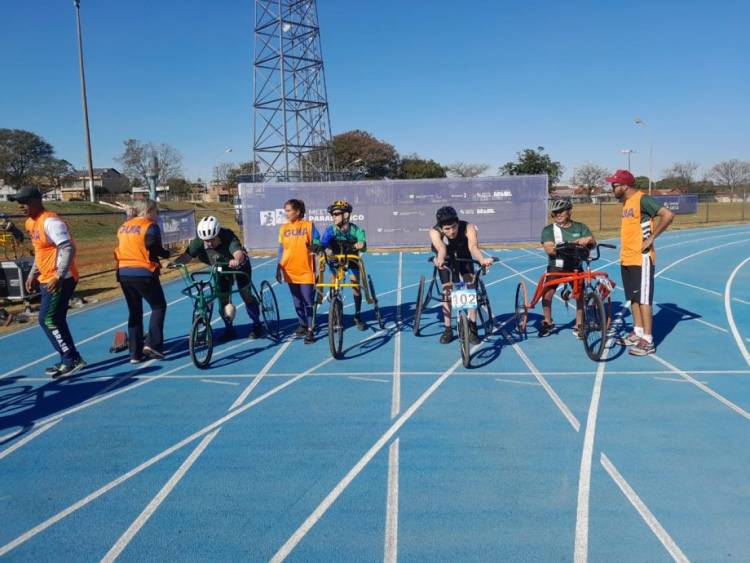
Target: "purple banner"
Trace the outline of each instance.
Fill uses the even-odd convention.
[[[326,209],[335,199],[345,199],[354,207],[351,220],[366,230],[368,245],[374,247],[429,246],[429,229],[435,224],[435,213],[440,206],[451,205],[457,210],[461,219],[477,225],[480,241],[485,244],[538,241],[542,228],[546,225],[548,192],[546,175],[414,180],[307,183],[239,183],[245,246],[249,249],[275,249],[278,245],[278,227],[285,222],[283,203],[292,198],[304,200],[307,211],[306,218],[315,222],[321,232],[332,220]]]
[[[698,212],[698,195],[670,195],[666,196],[653,196],[658,201],[665,207],[677,214],[694,214]]]
[[[162,233],[162,243],[169,244],[191,240],[196,236],[196,224],[193,210],[181,211],[168,211],[164,210],[160,211],[158,220]]]

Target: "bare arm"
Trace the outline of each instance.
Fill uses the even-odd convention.
[[[541,244],[545,252],[550,256],[555,256],[556,254],[555,243],[554,241],[548,241]]]
[[[486,258],[482,253],[479,247],[478,239],[475,225],[471,224],[467,226],[467,236],[469,249],[473,259],[482,264],[482,266],[487,267],[491,265],[494,261],[490,258]]]
[[[655,226],[651,236],[643,242],[642,248],[643,252],[653,245],[655,239],[669,227],[673,221],[675,216],[675,213],[665,207],[661,207],[657,213],[659,220]]]
[[[438,268],[442,268],[444,264],[447,253],[447,248],[442,239],[441,235],[436,231],[433,228],[430,232],[430,237],[433,247],[437,250],[437,255],[434,261],[434,263]]]

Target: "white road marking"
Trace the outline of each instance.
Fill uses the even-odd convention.
[[[602,465],[607,472],[659,540],[675,561],[682,563],[688,563],[689,560],[641,499],[615,467],[606,455],[602,452],[600,460]]]
[[[668,381],[668,382],[689,383],[693,383],[688,380],[684,379],[673,378],[659,377],[654,377],[655,380]],[[709,383],[705,381],[699,382],[703,384],[707,384]]]
[[[506,379],[496,378],[495,381],[503,383],[518,384],[522,385],[537,386],[541,386],[541,384],[537,382],[527,381],[514,380],[510,379]]]
[[[750,257],[748,257],[735,267],[728,279],[725,287],[724,298],[725,310],[728,322],[734,338],[741,353],[748,365],[750,365],[750,354],[744,343],[734,320],[734,316],[731,307],[731,291],[733,282],[737,274],[742,267],[750,261]]]
[[[400,438],[396,438],[392,443],[389,449],[388,462],[388,478],[386,508],[385,540],[384,551],[384,563],[396,563],[397,559],[398,545],[398,530],[399,462]]]
[[[204,383],[208,383],[226,385],[235,386],[239,386],[239,382],[231,382],[218,380],[208,379],[200,379],[200,381]]]
[[[27,435],[17,442],[0,452],[0,461],[24,445],[45,432],[54,426],[62,420],[62,418],[47,423],[39,427],[39,428]]]
[[[381,379],[364,377],[350,376],[349,375],[348,379],[363,381],[373,382],[384,383],[391,383],[391,381],[386,379]]]

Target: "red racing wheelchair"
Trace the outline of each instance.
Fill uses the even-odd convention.
[[[592,263],[600,258],[600,248],[616,249],[614,245],[598,244],[593,252],[586,248],[573,243],[561,243],[556,246],[557,256],[573,263],[587,263],[583,271],[546,273],[541,276],[531,301],[528,300],[527,288],[523,280],[518,284],[515,296],[515,328],[519,334],[525,335],[529,312],[541,299],[547,289],[567,284],[570,289],[570,296],[583,301],[582,339],[586,353],[593,361],[599,361],[605,349],[606,337],[611,321],[611,293],[616,285],[604,271],[592,271]]]

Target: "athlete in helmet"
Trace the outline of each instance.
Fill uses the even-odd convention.
[[[541,243],[548,256],[548,263],[547,272],[572,272],[581,270],[582,265],[580,260],[570,254],[559,251],[559,246],[565,243],[574,243],[583,249],[593,247],[596,243],[595,238],[587,225],[571,220],[573,204],[569,198],[553,200],[550,206],[550,211],[553,221],[543,229],[541,236]],[[551,314],[551,307],[556,287],[550,287],[543,293],[542,300],[544,318],[538,333],[540,337],[548,336],[555,327]],[[574,329],[574,335],[582,339],[583,302],[576,302],[576,325]],[[584,250],[579,256],[585,255]]]
[[[454,261],[455,260],[477,260],[483,267],[488,268],[494,263],[493,259],[485,257],[480,250],[477,235],[477,229],[475,225],[460,220],[454,207],[446,206],[437,210],[436,217],[436,223],[430,231],[430,237],[433,251],[437,254],[432,262],[438,269],[438,273],[443,286],[445,299],[443,305],[444,321],[445,329],[440,338],[440,343],[447,344],[453,340],[451,320],[451,301],[450,296],[453,284],[461,280],[473,288],[474,276],[474,266],[472,262]],[[470,324],[470,342],[477,345],[480,341],[477,333],[476,320],[476,311],[469,311]]]
[[[245,273],[250,280],[252,273],[250,259],[237,236],[229,229],[221,227],[219,220],[213,216],[202,217],[197,226],[197,237],[192,240],[184,253],[174,260],[175,262],[185,264],[196,258],[205,264],[213,265],[218,262],[227,263],[229,268]],[[221,305],[220,313],[225,325],[224,340],[228,340],[234,337],[233,319],[234,315],[234,308],[231,304],[231,298],[230,294],[233,283],[237,284],[240,296],[245,304],[253,325],[249,337],[256,340],[262,333],[262,327],[259,315],[259,305],[250,291],[249,282],[245,280],[244,276],[223,276],[219,278],[221,295],[220,299]]]
[[[338,254],[357,254],[366,252],[366,237],[364,229],[349,221],[353,210],[351,204],[344,200],[336,200],[328,208],[328,213],[333,217],[333,224],[329,225],[321,237],[321,246],[328,257]],[[355,309],[354,322],[359,330],[366,330],[367,326],[360,318],[362,299],[360,287],[352,288]],[[359,263],[350,260],[348,267],[352,283],[359,284]],[[333,273],[336,269],[336,262],[329,260],[329,265]]]

